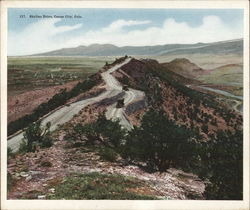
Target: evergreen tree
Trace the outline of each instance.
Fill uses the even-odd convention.
[[[206,186],[205,193],[206,199],[239,200],[243,199],[243,131],[237,131],[233,134],[229,132],[224,132],[222,131],[218,133],[216,138],[210,140],[203,149],[205,152],[202,159],[204,167],[203,174],[208,178],[209,182]]]
[[[51,125],[49,121],[43,129],[41,126],[41,122],[39,121],[36,122],[31,124],[25,129],[24,136],[24,141],[22,144],[21,151],[26,152],[34,152],[38,146],[41,147],[50,147],[52,144],[52,140],[50,136],[50,127]]]
[[[98,118],[96,122],[88,124],[87,124],[83,126],[79,124],[74,128],[74,133],[70,135],[75,136],[75,140],[85,140],[87,144],[95,144],[95,142],[98,142],[103,144],[109,147],[113,147],[117,148],[121,145],[124,140],[124,137],[126,132],[120,125],[118,120],[115,121],[107,120],[104,114],[101,114]],[[82,137],[84,136],[85,138]]]
[[[194,151],[194,145],[191,140],[193,133],[185,127],[176,125],[175,123],[167,118],[163,112],[158,112],[153,110],[149,110],[143,117],[141,126],[131,131],[128,137],[127,144],[128,152],[127,156],[133,159],[141,160],[146,162],[149,167],[156,170],[164,171],[170,167],[183,165],[182,166],[187,165],[190,159],[192,159],[195,154]]]

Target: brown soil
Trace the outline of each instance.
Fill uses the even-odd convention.
[[[91,104],[93,105],[89,105],[82,109],[73,119],[69,121],[68,125],[75,125],[79,123],[83,125],[86,124],[90,123],[95,122],[100,114],[105,112],[106,110],[106,106],[98,106],[95,104]]]
[[[95,86],[93,88],[86,92],[84,92],[73,98],[68,101],[68,103],[71,103],[86,99],[92,97],[96,96],[105,91],[106,90],[104,82],[103,83],[99,84],[101,85]]]
[[[131,114],[127,116],[128,119],[131,124],[135,126],[140,126],[141,122],[141,120],[146,110],[147,109],[140,109]]]
[[[206,107],[205,105],[201,104],[194,104],[188,105],[189,98],[183,94],[180,93],[175,89],[169,86],[163,84],[162,89],[162,95],[164,99],[165,99],[163,103],[163,107],[170,119],[175,120],[177,124],[187,125],[187,127],[194,127],[198,128],[205,137],[209,134],[214,134],[218,129],[222,130],[231,129],[227,125],[226,121],[219,115],[214,114],[214,109],[210,107]],[[208,126],[208,132],[204,132],[202,129],[203,124]],[[211,123],[212,120],[216,120],[216,126],[213,126]],[[205,115],[207,115],[208,121],[205,120]],[[199,112],[193,112],[195,108]],[[174,98],[174,100],[170,100],[170,98]]]
[[[44,88],[39,90],[28,91],[28,92],[13,96],[8,97],[8,123],[16,120],[28,114],[32,113],[32,111],[42,103],[46,102],[56,94],[62,89],[66,88],[68,91],[74,87],[79,81],[73,81],[75,82],[70,82],[63,85],[56,86]]]

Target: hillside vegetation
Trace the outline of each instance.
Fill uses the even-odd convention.
[[[102,70],[76,86],[69,92],[63,90],[46,103],[40,105],[33,114],[25,117],[11,125],[9,132],[13,132],[24,125],[28,125],[50,111],[63,104],[68,100],[84,92],[90,92],[91,88],[101,84],[101,73],[125,61],[128,61],[112,73],[114,82],[115,78],[123,85],[127,85],[128,90],[123,92],[116,89],[118,95],[107,97],[85,107],[69,121],[52,133],[48,132],[49,124],[45,137],[41,133],[42,129],[36,123],[29,126],[25,131],[24,135],[27,141],[24,154],[13,154],[9,151],[9,197],[14,198],[26,198],[59,199],[195,199],[220,200],[243,200],[243,118],[241,114],[229,108],[215,96],[189,88],[188,85],[200,83],[198,81],[172,71],[170,69],[184,70],[186,65],[190,77],[195,71],[203,71],[194,64],[185,59],[178,59],[166,65],[162,65],[155,60],[149,59],[143,59],[139,60],[126,56],[116,60],[111,64],[106,63]],[[107,119],[105,114],[108,108],[115,104],[121,93],[126,94],[131,88],[145,92],[142,99],[132,101],[127,106],[113,109],[115,111],[122,110],[126,119],[132,124],[131,129],[125,129],[117,119]],[[126,110],[132,106],[131,111]],[[50,144],[46,145],[48,138]]]
[[[172,120],[176,121],[177,123],[199,131],[199,132],[205,139],[210,135],[214,135],[217,131],[219,127],[224,130],[233,131],[241,128],[242,116],[238,114],[234,111],[229,109],[212,95],[205,94],[189,88],[179,82],[181,77],[177,77],[154,60],[143,60],[141,61],[133,59],[130,63],[122,67],[122,70],[132,78],[128,79],[126,75],[117,75],[118,80],[138,89],[145,91],[147,98],[148,104],[156,109],[163,109],[168,117]]]

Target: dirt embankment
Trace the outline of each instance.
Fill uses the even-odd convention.
[[[106,90],[105,85],[105,83],[103,82],[99,85],[95,86],[89,90],[90,91],[84,92],[82,93],[77,96],[70,99],[69,99],[67,103],[72,103],[83,100],[93,97],[95,97],[102,93]]]
[[[32,113],[32,111],[42,103],[45,103],[62,89],[66,88],[67,91],[71,90],[79,81],[73,81],[75,82],[70,82],[63,85],[56,86],[52,87],[49,87],[38,90],[29,91],[25,93],[18,95],[8,97],[8,123],[16,120],[28,114]]]

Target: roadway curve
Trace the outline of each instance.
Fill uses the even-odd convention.
[[[234,103],[235,103],[232,107],[234,110],[242,114],[243,112],[243,96],[237,96],[230,93],[222,90],[209,87],[203,86],[187,85],[185,85],[189,88],[192,87],[196,87],[206,90],[217,93],[218,94],[231,98],[232,99],[228,99],[230,100]]]
[[[122,66],[125,64],[129,63],[131,59],[129,58],[128,58],[121,64],[117,66],[115,66],[102,74],[102,77],[106,84],[107,91],[108,90],[114,90],[118,92],[119,93],[123,92],[121,84],[117,81],[115,77],[112,76],[112,73],[117,70]],[[123,127],[130,130],[133,127],[127,119],[124,109],[125,108],[116,108],[116,104],[110,105],[107,109],[106,115],[107,119],[119,119],[122,126]],[[129,88],[129,90],[125,91],[124,100],[124,107],[125,107],[130,103],[141,99],[145,97],[145,96],[144,92],[136,90]]]
[[[113,77],[111,73],[117,70],[126,64],[130,62],[130,57],[123,62],[114,66],[108,70],[102,73],[101,75],[106,84],[106,91],[99,95],[98,96],[83,100],[73,103],[69,106],[64,106],[46,117],[42,121],[40,125],[45,126],[47,122],[51,122],[51,131],[55,130],[59,124],[63,124],[67,122],[72,119],[74,115],[79,113],[83,108],[91,104],[93,104],[106,98],[112,97],[122,92],[123,92],[121,84]],[[107,108],[106,117],[109,119],[119,119],[122,126],[128,129],[132,129],[132,126],[125,115],[124,108],[116,108],[115,103]],[[130,103],[136,100],[139,100],[145,96],[143,92],[134,89],[130,89],[125,92],[124,99],[125,107]],[[14,152],[18,151],[20,143],[23,138],[23,132],[10,138],[7,143],[9,148],[11,148]]]

